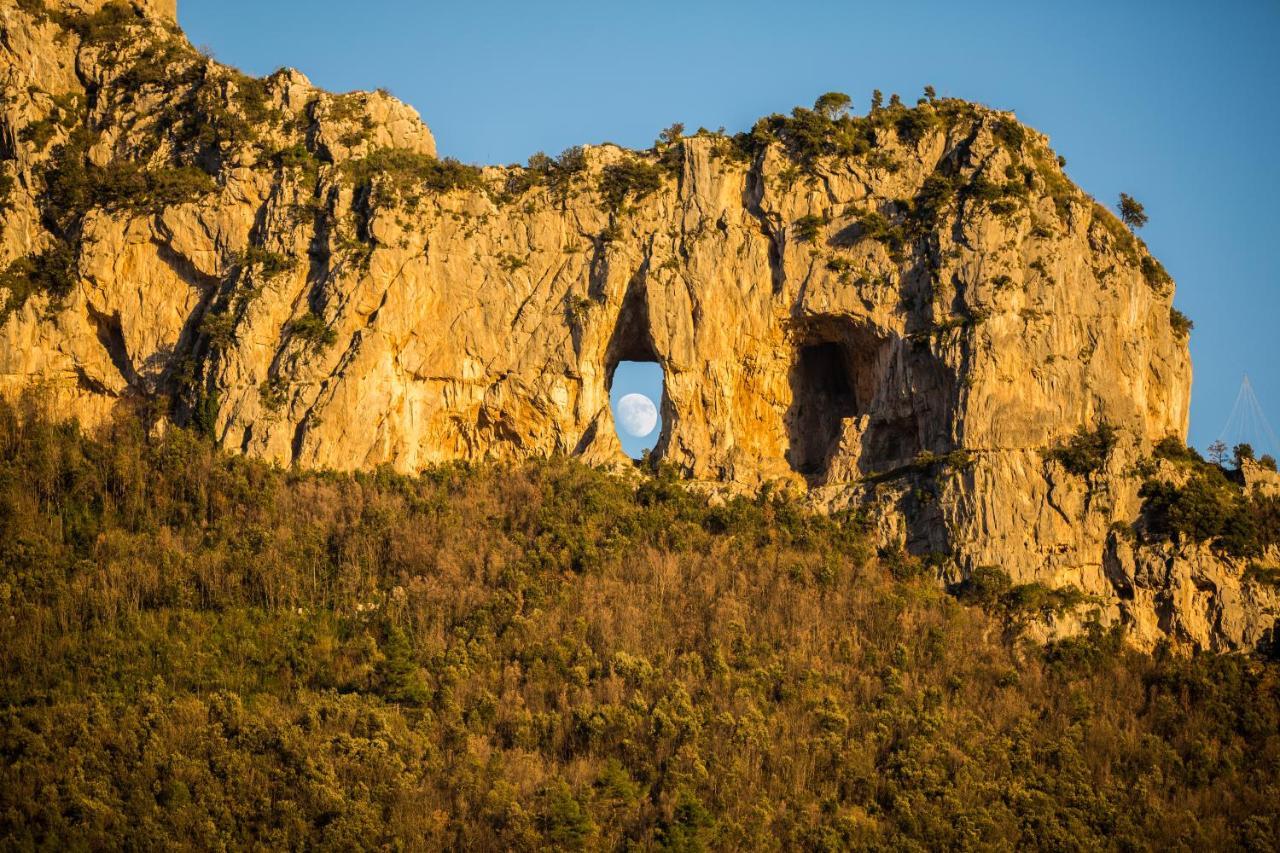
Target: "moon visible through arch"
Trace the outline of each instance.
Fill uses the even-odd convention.
[[[635,437],[643,437],[652,433],[656,425],[658,417],[658,411],[652,400],[641,394],[632,393],[624,396],[617,402],[617,420],[623,430],[629,435]]]

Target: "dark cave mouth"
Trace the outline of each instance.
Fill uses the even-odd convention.
[[[849,419],[868,415],[887,371],[888,338],[865,326],[852,324],[841,318],[817,317],[800,324],[793,329],[794,350],[790,378],[792,401],[786,415],[789,444],[787,459],[791,468],[813,485],[823,482],[838,451]]]
[[[790,446],[787,459],[794,470],[807,478],[818,477],[826,473],[839,442],[845,420],[858,414],[857,398],[850,368],[850,354],[845,346],[832,340],[802,345],[798,348],[792,374],[793,403],[789,415]]]

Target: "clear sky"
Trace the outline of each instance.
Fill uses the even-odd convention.
[[[1272,425],[1280,427],[1280,155],[1280,107],[1275,103],[1280,76],[1280,0],[1196,2],[886,2],[604,2],[341,2],[326,0],[179,0],[179,18],[194,43],[209,46],[218,58],[257,75],[291,65],[332,91],[386,87],[419,110],[445,155],[476,163],[522,162],[537,149],[553,153],[575,144],[609,141],[644,148],[673,121],[735,131],[748,128],[758,116],[809,104],[826,90],[847,91],[862,112],[874,87],[913,100],[927,83],[940,93],[1016,111],[1022,120],[1050,136],[1074,181],[1105,204],[1127,191],[1145,204],[1151,221],[1141,234],[1179,283],[1176,304],[1197,323],[1191,340],[1195,372],[1190,442],[1203,448],[1221,432],[1246,371]]]

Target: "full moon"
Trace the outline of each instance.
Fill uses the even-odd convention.
[[[647,397],[641,394],[632,393],[624,396],[617,402],[617,419],[623,430],[629,435],[636,437],[643,437],[649,435],[654,429],[657,423],[658,413],[654,403]]]

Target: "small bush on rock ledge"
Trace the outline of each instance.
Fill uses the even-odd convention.
[[[337,341],[337,332],[320,317],[312,312],[309,312],[290,322],[287,327],[290,334],[301,340],[306,348],[313,351],[322,351],[327,349]]]
[[[1058,461],[1068,472],[1080,476],[1087,476],[1102,470],[1105,466],[1116,443],[1117,435],[1115,428],[1104,422],[1092,429],[1082,426],[1063,446],[1050,450],[1047,454],[1048,458]]]

